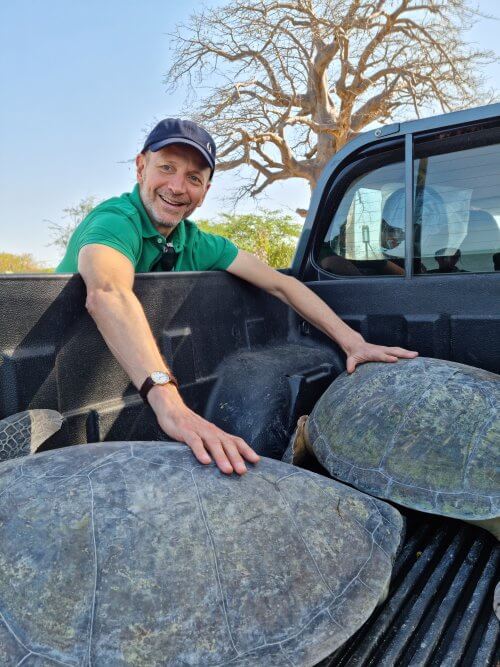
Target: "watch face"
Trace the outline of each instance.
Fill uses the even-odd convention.
[[[156,371],[150,374],[150,376],[153,382],[158,385],[162,385],[167,384],[170,380],[170,376],[165,372],[160,371]]]

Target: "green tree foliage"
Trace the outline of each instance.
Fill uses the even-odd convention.
[[[264,210],[257,214],[233,214],[223,213],[214,221],[203,220],[197,221],[198,226],[204,231],[221,235],[233,241],[240,249],[250,252],[274,268],[284,268],[290,265],[302,227],[300,223],[295,222],[292,216],[271,210]]]
[[[4,252],[0,252],[0,273],[38,273],[42,272],[47,273],[53,270],[48,268],[37,262],[31,254],[25,253],[21,255]]]
[[[72,234],[75,229],[98,203],[94,196],[90,196],[83,199],[74,206],[63,209],[64,218],[68,221],[61,223],[55,223],[51,221],[47,221],[52,240],[50,244],[60,248],[63,253],[65,252]]]

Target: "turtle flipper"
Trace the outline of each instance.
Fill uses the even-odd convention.
[[[24,456],[35,453],[42,443],[61,428],[63,417],[58,411],[42,409],[43,410],[29,410],[14,414],[0,421],[0,461]]]

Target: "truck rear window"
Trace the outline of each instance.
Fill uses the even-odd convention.
[[[431,155],[425,155],[426,145],[416,149],[414,168],[413,224],[414,228],[413,269],[416,275],[442,273],[475,273],[500,271],[500,144],[483,145],[462,150],[446,150],[447,141],[443,141],[440,150],[433,149]],[[357,177],[347,186],[319,249],[318,263],[325,270],[337,275],[385,275],[404,276],[405,254],[405,198],[404,161],[377,167]]]
[[[415,159],[415,192],[414,215],[415,237],[415,257],[420,259],[420,273],[492,272],[500,269],[500,144],[498,144]]]
[[[320,250],[319,263],[322,268],[333,273],[343,275],[362,275],[385,274],[404,275],[404,162],[399,162],[375,169],[357,178],[347,189],[335,213]],[[386,224],[386,208],[402,192],[402,209],[397,211],[397,220],[393,217],[394,227]]]

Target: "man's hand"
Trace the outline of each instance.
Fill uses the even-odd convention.
[[[159,424],[163,431],[175,440],[183,442],[191,449],[198,461],[204,464],[209,464],[213,459],[218,467],[223,473],[230,474],[235,472],[241,475],[247,472],[244,460],[256,464],[260,458],[243,439],[229,434],[198,415],[186,406],[176,388],[171,384],[153,387],[148,394],[148,400],[156,415]]]
[[[377,361],[384,362],[393,363],[400,359],[410,359],[418,356],[417,352],[411,351],[398,347],[389,347],[368,343],[360,336],[352,345],[346,346],[345,351],[347,356],[346,365],[346,369],[349,374],[353,373],[357,365],[367,362],[373,362]]]

